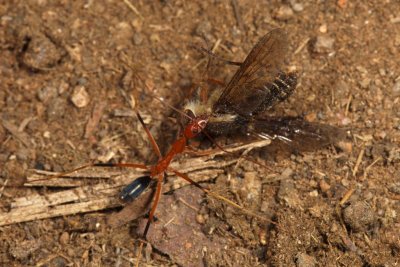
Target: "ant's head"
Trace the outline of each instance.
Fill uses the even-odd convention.
[[[199,134],[206,128],[208,121],[208,117],[204,116],[198,116],[200,117],[195,117],[191,119],[189,123],[187,125],[184,131],[184,134],[186,138],[193,138],[197,136]]]

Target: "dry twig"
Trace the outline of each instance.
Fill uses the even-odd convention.
[[[358,170],[363,158],[365,150],[365,147],[363,147],[358,156],[356,161],[352,174],[354,178],[356,174],[357,174]]]
[[[136,14],[142,19],[144,19],[143,17],[135,6],[132,3],[131,4],[129,0],[123,0],[126,5]]]
[[[50,180],[44,178],[54,175],[53,173],[38,172],[28,177],[28,181],[24,186],[67,186],[73,188],[45,195],[35,195],[27,196],[15,199],[11,204],[9,212],[0,213],[0,226],[34,220],[74,214],[90,212],[116,207],[122,205],[117,197],[122,187],[130,182],[142,173],[134,170],[102,169],[97,168],[95,171],[88,169],[75,175],[69,175],[69,185],[65,184],[65,178],[54,178]],[[170,168],[179,169],[181,173],[189,174],[192,179],[197,182],[203,182],[215,178],[220,174],[224,172],[223,168],[236,163],[238,159],[219,161],[213,158],[218,155],[225,153],[221,151],[214,154],[202,157],[192,159],[184,164],[172,163]],[[181,179],[168,179],[168,183],[163,187],[164,193],[179,188],[189,183]],[[146,206],[146,202],[151,195],[144,195],[132,203],[139,206],[135,214],[128,216],[130,218],[140,216]],[[264,140],[226,150],[232,152],[255,147],[265,146],[270,143]],[[107,178],[113,182],[104,182],[93,185],[89,185],[81,180],[82,176],[86,178],[103,179]],[[120,215],[119,221],[109,224],[114,225],[120,225],[122,220]]]
[[[29,139],[29,137],[25,132],[21,132],[19,131],[17,126],[8,121],[3,119],[2,122],[3,127],[6,129],[14,136],[19,140],[27,147],[31,147],[32,144],[31,143]]]

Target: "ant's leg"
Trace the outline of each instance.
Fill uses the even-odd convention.
[[[153,221],[154,215],[158,205],[161,195],[162,188],[162,184],[164,179],[162,175],[164,174],[160,174],[158,177],[157,185],[153,203],[149,215],[146,225],[143,235],[143,237],[145,240],[151,223]]]
[[[137,258],[136,266],[139,266],[142,251],[144,243],[144,240],[146,240],[147,234],[152,221],[153,221],[155,212],[157,208],[161,195],[162,188],[162,184],[164,179],[163,174],[159,174],[157,182],[156,193],[155,191],[154,199],[151,210],[150,211],[149,216],[146,223],[145,230],[144,230],[140,246]]]
[[[162,157],[162,156],[159,148],[154,138],[150,132],[150,131],[147,126],[144,122],[139,112],[137,111],[136,110],[136,114],[140,123],[141,123],[148,137],[153,148],[153,149],[159,158],[160,160]]]

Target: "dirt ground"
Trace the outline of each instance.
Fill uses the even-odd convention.
[[[207,59],[193,48],[192,44],[211,48],[218,44],[215,53],[231,60],[242,61],[259,38],[272,29],[282,27],[288,34],[287,69],[298,71],[299,83],[291,98],[269,112],[278,115],[304,116],[308,120],[340,127],[346,130],[348,138],[344,145],[288,155],[261,149],[248,153],[255,161],[267,165],[268,169],[246,160],[223,168],[205,185],[269,220],[263,220],[207,196],[192,186],[187,186],[164,195],[156,214],[157,220],[151,227],[141,262],[145,266],[400,266],[400,260],[400,14],[400,3],[396,0],[374,1],[276,1],[239,0],[235,1],[121,1],[114,0],[81,1],[16,0],[0,2],[0,195],[0,219],[10,213],[15,199],[32,196],[45,196],[65,189],[49,187],[25,187],[24,182],[32,169],[61,172],[92,161],[154,163],[156,158],[145,134],[121,92],[136,94],[139,108],[164,153],[176,137],[179,127],[176,112],[155,100],[152,94],[162,97],[173,106],[181,108],[193,85],[203,81]],[[4,225],[0,227],[0,266],[130,266],[135,264],[140,235],[145,219],[137,219],[118,227],[110,227],[107,222],[121,207]],[[227,83],[237,67],[219,64],[214,76]],[[194,155],[181,155],[175,160],[179,165],[192,162]],[[150,93],[136,77],[143,77],[154,89]],[[234,157],[227,155],[216,159],[223,162]],[[241,138],[242,143],[250,142],[249,138]],[[224,145],[224,137],[216,140]]]

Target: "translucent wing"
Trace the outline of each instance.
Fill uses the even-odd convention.
[[[285,99],[289,96],[294,89],[296,84],[296,77],[294,73],[285,74],[279,70],[284,60],[287,48],[287,38],[285,32],[280,29],[275,29],[264,35],[254,47],[221,94],[213,106],[214,114],[235,113],[244,117],[250,117],[259,112],[268,108],[278,101]]]
[[[249,123],[248,128],[251,132],[256,134],[261,137],[270,138],[274,139],[274,143],[280,143],[284,146],[286,145],[290,150],[299,152],[306,151],[313,151],[324,147],[328,145],[334,145],[341,141],[345,140],[346,134],[344,130],[330,125],[313,122],[309,122],[300,117],[270,117],[266,118],[261,118]]]

